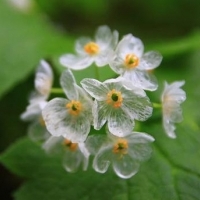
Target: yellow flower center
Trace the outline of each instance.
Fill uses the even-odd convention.
[[[115,108],[117,108],[121,107],[122,102],[123,100],[121,92],[114,89],[112,90],[109,92],[108,91],[107,98],[106,102],[111,105]]]
[[[99,46],[95,43],[94,42],[90,42],[88,43],[84,46],[84,48],[85,52],[91,55],[93,55],[98,54],[99,50]]]
[[[139,59],[136,55],[132,54],[127,54],[125,58],[125,65],[127,69],[132,69],[137,67],[139,63]]]
[[[69,150],[74,151],[76,151],[78,147],[78,144],[76,143],[72,143],[70,140],[66,139],[63,141],[63,145],[69,148]]]
[[[70,102],[66,104],[66,107],[71,115],[78,116],[82,110],[82,106],[81,102],[74,100],[70,101]]]
[[[113,153],[118,154],[120,154],[120,156],[124,156],[122,155],[127,154],[128,144],[127,140],[125,139],[120,138],[120,140],[119,138],[115,144],[114,143],[113,149]]]

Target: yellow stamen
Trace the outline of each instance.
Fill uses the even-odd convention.
[[[78,144],[76,143],[72,143],[70,140],[66,139],[63,141],[63,145],[67,147],[72,151],[76,151],[78,147]]]
[[[127,140],[125,139],[120,138],[120,140],[119,138],[115,144],[114,143],[113,149],[113,153],[118,154],[121,156],[124,156],[122,155],[127,154],[128,144]]]
[[[81,102],[74,100],[70,101],[70,102],[66,104],[66,107],[71,115],[75,115],[75,116],[79,115],[82,110],[82,106]]]
[[[126,68],[128,69],[132,69],[137,67],[139,63],[139,59],[136,55],[132,54],[127,54],[124,61],[125,63]]]
[[[112,105],[114,108],[118,108],[121,107],[122,102],[123,100],[121,92],[114,89],[112,90],[109,92],[108,91],[107,98],[106,103],[107,101],[107,103]]]
[[[94,55],[99,53],[99,47],[96,43],[92,42],[88,42],[90,43],[87,43],[84,47],[85,52],[91,55]]]

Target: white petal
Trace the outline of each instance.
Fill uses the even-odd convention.
[[[41,125],[41,123],[37,120],[29,126],[28,131],[28,135],[31,140],[35,142],[40,142],[44,141],[51,136],[49,132],[47,130],[45,126],[46,125]]]
[[[83,37],[79,38],[76,42],[75,47],[76,52],[80,55],[84,56],[88,54],[84,51],[84,46],[88,43],[92,41],[92,39],[88,37]]]
[[[131,177],[137,173],[139,168],[139,164],[138,161],[134,160],[127,154],[126,154],[121,158],[119,158],[119,155],[116,155],[113,160],[113,168],[117,175],[122,178],[126,179]]]
[[[115,135],[119,137],[123,137],[130,133],[132,130],[134,126],[134,121],[129,118],[120,108],[117,109],[113,108],[111,114],[110,112],[110,116],[108,118],[108,127],[110,132]]]
[[[95,100],[93,106],[93,108],[92,112],[93,110],[94,124],[94,129],[99,130],[100,130],[103,125],[105,124],[110,113],[110,110],[105,102],[99,101],[101,102],[99,102]]]
[[[100,173],[105,173],[107,170],[110,164],[112,153],[112,146],[108,145],[109,146],[103,146],[99,151],[94,158],[93,163],[93,167],[95,170],[96,171]]]
[[[176,137],[175,130],[176,128],[174,124],[172,123],[174,122],[169,121],[169,119],[164,117],[163,120],[163,126],[166,133],[168,137],[172,138],[173,139],[177,138]]]
[[[124,57],[119,54],[112,53],[110,56],[109,65],[113,71],[117,73],[118,74],[123,74],[126,70],[125,66],[124,65]]]
[[[76,172],[80,165],[83,159],[83,155],[82,154],[79,150],[73,151],[68,150],[68,152],[67,150],[63,158],[63,165],[66,170],[66,171],[71,172]]]
[[[159,66],[162,60],[162,55],[158,52],[154,51],[150,51],[150,52],[145,53],[142,57],[139,64],[138,68],[141,70],[151,70]]]
[[[62,73],[60,80],[60,83],[65,93],[68,98],[68,99],[73,100],[77,100],[78,98],[78,91],[76,89],[76,81],[71,71],[71,70],[68,69],[66,70]]]
[[[81,70],[88,67],[93,63],[94,59],[93,57],[87,55],[85,56],[78,56],[71,54],[66,54],[62,56],[61,56],[59,60],[62,65],[66,67],[70,68],[74,70]]]
[[[104,66],[108,64],[110,60],[110,58],[113,52],[110,50],[105,51],[101,52],[97,57],[96,55],[95,62],[98,67],[100,67]]]
[[[62,143],[64,139],[62,136],[58,137],[52,136],[47,139],[49,140],[46,140],[42,147],[48,154],[53,154],[51,153],[55,154],[62,153],[63,149]]]
[[[142,70],[144,71],[138,70],[131,70],[133,71],[128,72],[130,71],[124,72],[126,73],[122,76],[126,79],[130,80],[134,86],[142,89],[152,91],[156,90],[158,86],[157,81],[154,75],[149,72]]]
[[[153,109],[148,97],[146,96],[147,97],[140,96],[134,93],[134,91],[126,91],[126,93],[125,92],[123,93],[124,95],[125,96],[122,104],[122,108],[133,120],[136,119],[140,121],[144,121],[148,119],[152,114]],[[126,97],[125,95],[126,94]]]
[[[101,45],[109,45],[112,41],[113,35],[109,27],[105,25],[104,26],[100,26],[97,30],[95,36],[95,41]]]
[[[108,89],[104,84],[97,80],[88,78],[86,78],[82,80],[81,83],[82,86],[91,96],[100,101],[106,99],[106,96],[109,91]]]
[[[53,74],[52,70],[50,66],[46,61],[42,60],[41,60],[39,65],[36,71],[35,82],[35,87],[38,92],[42,95],[47,96],[49,95],[53,80]]]
[[[79,143],[78,146],[79,144],[79,149],[82,154],[83,158],[82,161],[83,159],[82,163],[83,161],[83,169],[84,171],[87,170],[89,162],[89,157],[90,153],[86,144],[87,143]]]
[[[145,133],[139,132],[133,132],[126,137],[130,143],[134,144],[143,143],[153,142],[155,139],[151,136]]]

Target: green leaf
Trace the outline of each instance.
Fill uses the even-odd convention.
[[[45,18],[42,14],[36,13],[27,14],[23,14],[8,6],[5,1],[0,1],[0,41],[0,78],[1,82],[0,87],[0,97],[15,84],[20,81],[27,76],[30,72],[34,70],[40,59],[48,59],[65,52],[72,48],[74,42],[69,36],[65,36],[56,30]]]

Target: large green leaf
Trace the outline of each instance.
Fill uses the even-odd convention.
[[[181,124],[177,125],[177,139],[173,140],[166,137],[162,128],[161,122],[161,118],[155,119],[156,115],[146,122],[142,123],[141,130],[146,132],[154,136],[156,140],[152,145],[153,149],[153,154],[150,160],[142,164],[139,172],[131,179],[125,180],[118,178],[111,169],[106,174],[99,174],[90,168],[87,172],[80,171],[73,174],[67,173],[62,167],[61,162],[61,158],[53,156],[49,158],[38,145],[33,143],[28,138],[23,138],[11,146],[5,153],[1,155],[0,160],[9,170],[26,180],[20,189],[14,195],[16,200],[29,200],[36,199],[40,200],[44,199],[53,200],[77,199],[84,200],[100,199],[111,200],[127,200],[131,199],[136,200],[197,200],[200,196],[200,151],[199,146],[200,142],[199,131],[199,112],[197,108],[199,103],[199,92],[200,86],[198,83],[199,72],[198,65],[199,52],[183,58],[183,66],[179,67],[169,66],[175,63],[175,59],[169,62],[164,62],[164,64],[156,73],[161,84],[165,78],[168,82],[185,79],[186,81],[184,88],[187,94],[187,100],[183,104],[184,117],[185,119]],[[159,91],[163,88],[160,86]]]

